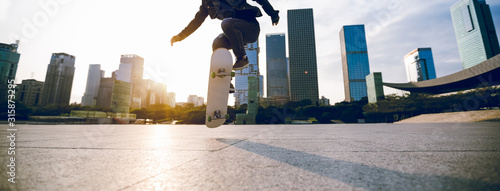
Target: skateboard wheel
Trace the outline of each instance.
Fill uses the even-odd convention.
[[[226,114],[225,117],[226,120],[229,120],[230,118],[229,114]]]
[[[216,77],[216,73],[215,72],[211,72],[211,75],[210,73],[211,78],[215,78]]]
[[[231,77],[235,77],[235,72],[231,72]]]
[[[212,119],[211,116],[208,116],[207,119],[208,122],[211,122]]]

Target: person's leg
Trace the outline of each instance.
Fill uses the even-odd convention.
[[[214,51],[219,48],[233,49],[231,48],[231,44],[229,40],[224,33],[222,33],[216,37],[213,42],[212,47],[213,51]]]
[[[258,23],[254,23],[239,19],[230,18],[223,20],[221,25],[224,32],[226,38],[229,42],[229,46],[233,49],[233,52],[238,59],[246,55],[244,48],[244,44],[248,43],[252,43],[258,40],[260,32],[260,27]]]

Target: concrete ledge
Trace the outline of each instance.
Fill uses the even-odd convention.
[[[431,114],[427,114],[421,115],[398,122],[396,123],[439,123],[462,122],[470,122],[493,121],[500,121],[500,110],[483,110],[481,111],[475,111],[457,112],[445,113]]]

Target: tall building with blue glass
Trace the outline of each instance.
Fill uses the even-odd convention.
[[[416,82],[428,80],[436,78],[436,74],[433,57],[432,50],[431,48],[417,48],[405,56],[404,59],[408,82]]]
[[[351,25],[349,26],[345,26],[341,29],[340,34],[340,38],[342,62],[344,82],[345,100],[346,102],[358,101],[367,96],[366,76],[370,74],[370,71],[368,55],[367,44],[364,25]]]
[[[286,54],[286,43],[285,34],[284,33],[280,34],[270,34],[266,35],[266,57],[267,65],[267,97],[274,100],[281,99],[289,100],[288,71],[287,61]]]
[[[463,68],[466,69],[476,65],[500,53],[500,47],[493,20],[490,8],[485,0],[461,0],[450,8],[455,32]]]
[[[289,81],[290,101],[296,101],[309,100],[315,103],[319,101],[318,79],[316,49],[314,24],[313,9],[299,9],[295,10],[288,10],[288,22],[289,66]]]

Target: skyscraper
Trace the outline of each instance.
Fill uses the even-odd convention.
[[[202,97],[195,95],[189,95],[187,103],[191,103],[194,104],[195,108],[196,107],[204,105],[204,97]]]
[[[148,107],[152,105],[163,104],[167,104],[167,86],[164,84],[159,83],[149,79],[145,79],[147,80],[143,80],[142,88],[141,103],[141,107]]]
[[[113,87],[111,95],[111,111],[115,113],[129,113],[130,105],[130,101],[131,93],[130,95],[131,89],[131,83],[123,81],[118,80],[114,80],[113,85]]]
[[[101,70],[101,65],[97,64],[94,64],[89,66],[89,70],[87,79],[86,90],[83,97],[82,96],[82,101],[81,105],[84,106],[89,106],[93,107],[96,106],[98,93],[100,85],[101,80],[104,76],[104,71]]]
[[[50,63],[48,67],[45,79],[44,90],[42,96],[42,105],[57,104],[67,105],[70,103],[70,99],[73,81],[75,69],[74,65],[75,63],[75,57],[71,55],[64,53],[54,53],[52,55]]]
[[[236,124],[255,124],[256,122],[256,117],[258,114],[259,101],[258,88],[259,83],[258,82],[258,77],[254,76],[249,76],[247,77],[248,81],[248,103],[247,112],[244,114],[236,114]]]
[[[289,82],[290,100],[295,101],[310,100],[315,104],[319,99],[317,66],[314,23],[313,13],[313,9],[300,9],[296,10],[288,10],[289,58],[289,75],[290,80]]]
[[[405,56],[404,59],[408,82],[416,82],[428,80],[436,78],[436,74],[435,69],[433,57],[431,48],[417,48]]]
[[[171,107],[175,107],[176,103],[176,94],[173,92],[167,92],[166,104],[170,106]]]
[[[286,55],[286,46],[285,33],[281,34],[270,34],[266,35],[267,75],[267,97],[271,99],[284,99],[289,100],[288,69],[288,65]]]
[[[20,92],[16,92],[16,95],[19,95],[18,100],[27,106],[37,106],[40,104],[43,91],[44,83],[33,79],[22,80],[22,84],[18,85],[19,90],[18,91]]]
[[[142,108],[141,101],[141,88],[143,80],[144,62],[144,58],[133,54],[128,55],[122,55],[120,61],[120,68],[118,73],[117,80],[118,80],[130,83],[131,87],[130,102],[130,108]]]
[[[377,72],[367,75],[366,78],[367,89],[368,101],[370,103],[376,103],[381,100],[385,98],[384,92],[383,85],[382,73],[378,72]]]
[[[9,80],[15,80],[18,64],[20,58],[20,54],[17,52],[19,41],[17,41],[16,44],[6,44],[0,43],[0,103],[6,102],[7,101],[8,85],[7,85]]]
[[[234,95],[235,101],[235,105],[238,106],[245,104],[248,104],[248,89],[249,85],[248,76],[255,76],[257,79],[259,75],[259,66],[258,57],[260,50],[258,41],[255,42],[245,45],[245,49],[247,56],[249,60],[249,66],[242,70],[236,71],[235,82],[235,91]]]
[[[463,68],[466,69],[476,65],[500,53],[500,47],[493,20],[489,6],[485,0],[461,0],[450,8],[455,32]]]
[[[368,56],[367,43],[365,33],[365,29],[364,25],[352,25],[348,26],[345,26],[341,29],[340,34],[341,51],[342,59],[343,74],[344,78],[345,100],[349,102],[358,101],[367,96],[366,76],[370,73],[369,61]]]
[[[99,86],[99,88],[96,101],[96,106],[98,107],[107,108],[111,108],[112,96],[113,91],[114,87],[114,83],[116,79],[113,77],[109,78],[101,78]]]

